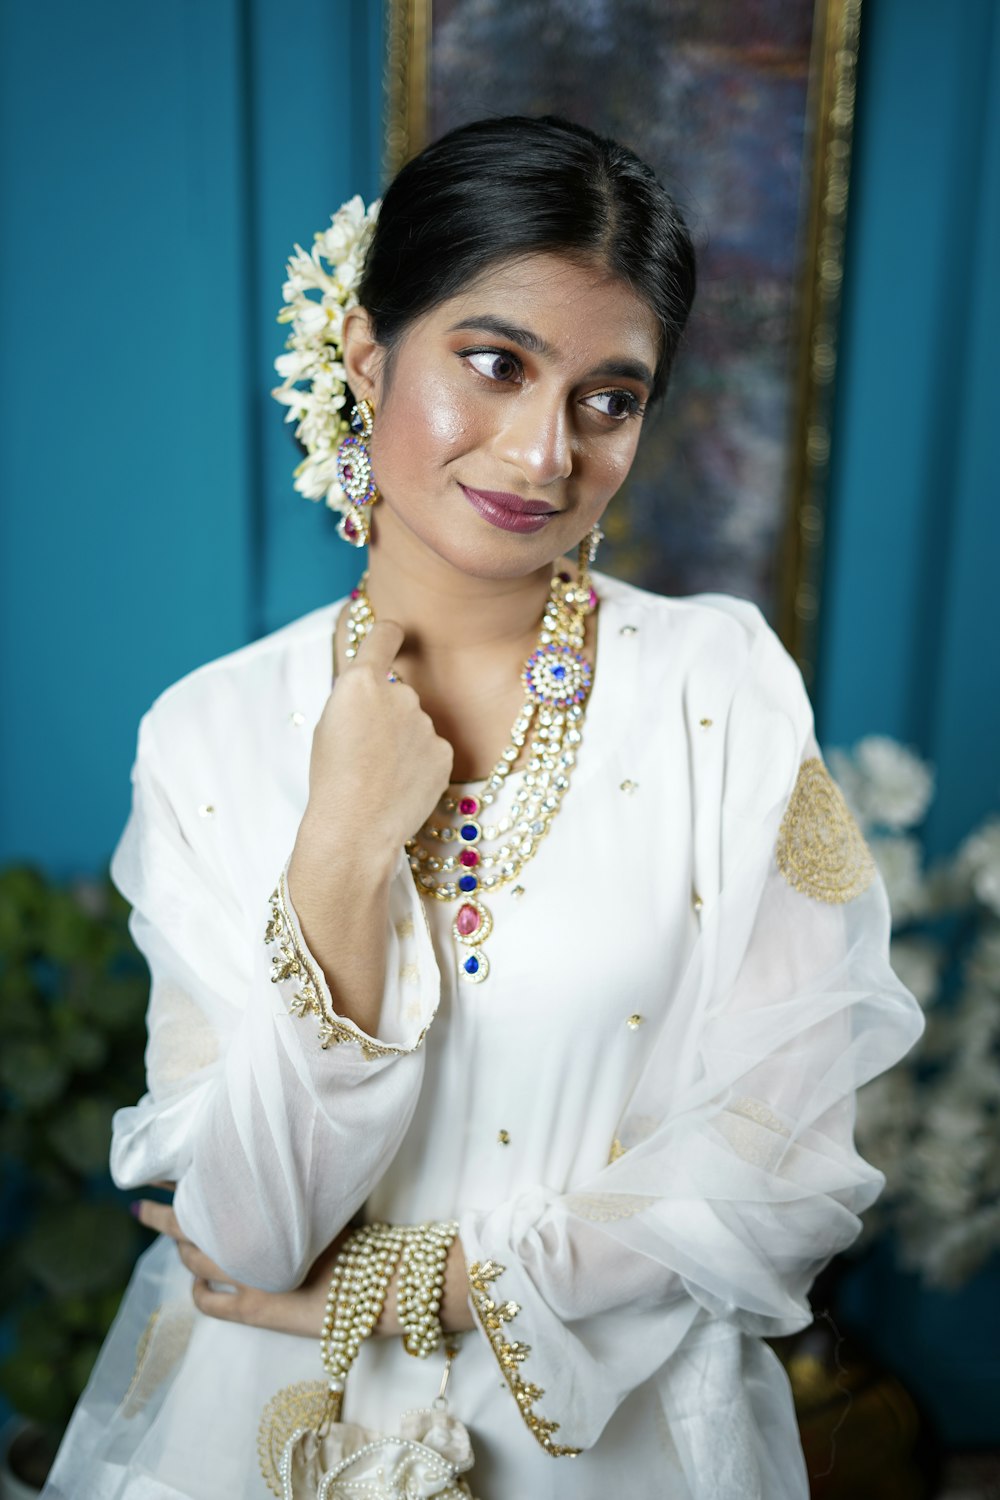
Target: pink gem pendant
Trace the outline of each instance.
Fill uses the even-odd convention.
[[[452,927],[453,935],[458,943],[467,951],[466,956],[460,959],[460,973],[466,982],[479,984],[486,978],[489,972],[489,961],[481,946],[492,932],[493,920],[490,911],[482,902],[468,896],[460,905]]]

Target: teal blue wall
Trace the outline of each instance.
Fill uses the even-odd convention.
[[[1000,485],[998,481],[1000,298],[1000,22],[996,0],[866,0],[839,375],[817,710],[824,743],[848,743],[864,733],[885,732],[915,746],[939,767],[939,788],[927,833],[933,850],[948,850],[987,811],[1000,809]]]
[[[291,492],[292,440],[268,394],[282,337],[274,321],[285,256],[352,190],[377,191],[380,101],[380,8],[363,0],[302,0],[293,15],[273,0],[175,0],[159,7],[8,0],[0,10],[0,177],[5,229],[0,244],[0,402],[7,434],[0,446],[0,682],[6,727],[0,740],[0,858],[30,856],[61,872],[94,868],[108,855],[124,816],[136,722],[155,694],[184,671],[342,591],[355,565],[323,518]],[[824,742],[844,743],[872,730],[892,732],[936,760],[941,786],[929,832],[936,847],[949,846],[1000,799],[1000,695],[984,686],[980,668],[999,637],[993,573],[1000,550],[994,441],[998,311],[1000,110],[996,0],[867,0],[817,706]]]
[[[938,790],[926,833],[931,852],[946,853],[986,812],[1000,810],[1000,489],[997,443],[1000,414],[1000,9],[995,0],[866,0],[840,357],[817,713],[823,742],[847,744],[863,734],[883,731],[915,746],[938,766]],[[1000,1263],[959,1292],[930,1291],[882,1251],[849,1278],[838,1311],[924,1401],[950,1442],[971,1445],[1000,1442]]]
[[[306,242],[349,193],[377,191],[381,47],[379,7],[364,0],[300,0],[292,10],[271,0],[175,0],[154,7],[115,0],[5,0],[0,9],[0,407],[5,431],[0,447],[0,859],[30,857],[59,872],[90,871],[107,859],[128,809],[128,778],[139,715],[182,672],[341,592],[353,568],[329,526],[291,491],[292,440],[268,394],[282,337],[275,322],[286,255],[295,239]]]

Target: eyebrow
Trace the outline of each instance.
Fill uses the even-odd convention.
[[[481,314],[464,319],[452,326],[448,331],[488,331],[518,345],[529,353],[545,356],[553,356],[555,352],[549,343],[530,330],[511,323],[492,314]],[[651,388],[653,384],[653,372],[642,361],[627,359],[613,359],[602,363],[588,372],[588,377],[633,379]]]

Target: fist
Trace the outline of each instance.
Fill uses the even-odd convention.
[[[413,835],[432,812],[448,784],[453,767],[453,747],[438,735],[413,688],[389,675],[403,641],[403,629],[392,621],[377,621],[360,646],[356,656],[339,675],[313,735],[308,805],[302,829],[321,856],[324,849],[367,853],[376,858],[395,860],[406,839]]]

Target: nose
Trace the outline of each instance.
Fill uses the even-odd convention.
[[[569,477],[573,468],[573,449],[571,423],[563,400],[539,392],[525,394],[508,410],[506,423],[498,436],[497,449],[499,455],[520,470],[529,485],[540,488]]]

